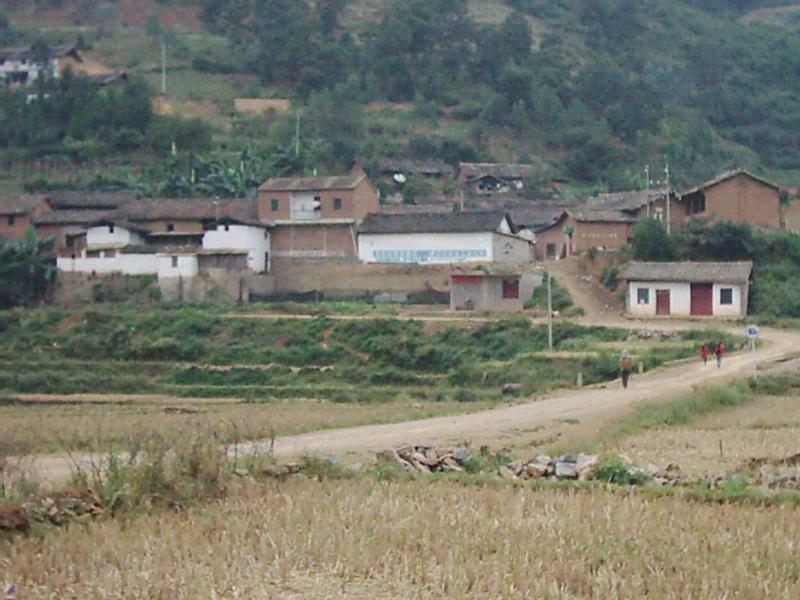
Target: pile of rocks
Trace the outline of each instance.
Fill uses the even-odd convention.
[[[463,471],[465,464],[473,457],[467,449],[462,447],[448,448],[439,448],[432,446],[417,445],[415,446],[407,446],[394,450],[387,450],[378,454],[379,459],[402,465],[406,469],[430,473],[434,472]]]
[[[101,514],[104,510],[102,500],[90,491],[79,495],[67,493],[49,496],[32,497],[20,505],[14,506],[0,511],[0,530],[11,531],[25,531],[30,528],[32,523],[49,523],[59,526],[74,520],[88,520]]]
[[[627,341],[632,342],[643,340],[648,341],[654,340],[655,341],[676,342],[681,340],[680,333],[668,331],[656,330],[640,330],[630,334],[627,338]]]
[[[578,454],[577,456],[567,455],[552,457],[545,455],[539,455],[528,461],[514,461],[500,467],[498,471],[501,476],[507,479],[514,479],[527,480],[544,478],[585,480],[591,478],[594,467],[599,463],[598,455]]]

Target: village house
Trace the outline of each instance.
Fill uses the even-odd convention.
[[[708,218],[711,222],[726,221],[738,223],[748,223],[754,226],[772,228],[781,228],[781,191],[780,187],[742,169],[737,169],[722,174],[680,194],[679,209],[672,219],[679,218],[681,223],[691,218]]]
[[[750,275],[752,271],[752,262],[631,262],[620,272],[620,279],[627,282],[626,309],[628,314],[635,317],[674,316],[708,316],[736,318],[747,314]]]
[[[521,264],[530,262],[532,258],[530,241],[515,235],[515,227],[509,215],[503,211],[475,211],[465,212],[403,214],[369,214],[361,225],[358,235],[358,254],[361,261],[367,263],[445,264],[467,262],[499,262]]]
[[[523,310],[524,304],[520,283],[522,275],[521,271],[517,270],[493,266],[470,270],[460,269],[451,273],[451,296],[450,305],[452,310],[465,310],[485,312],[518,312]]]
[[[33,219],[49,211],[51,207],[43,196],[31,195],[22,195],[10,197],[0,197],[0,238],[15,240],[24,239],[28,231],[33,225]]]
[[[629,244],[632,228],[637,219],[621,211],[576,210],[570,209],[563,212],[556,220],[534,232],[536,245],[535,254],[537,260],[558,260],[587,251],[591,248],[610,250],[621,248]]]
[[[684,213],[682,207],[678,204],[679,198],[673,190],[653,189],[649,190],[638,190],[606,193],[602,193],[589,199],[585,206],[590,211],[613,212],[619,212],[637,221],[648,218],[652,218],[666,224],[669,219],[673,227],[679,226],[683,223]]]
[[[402,159],[388,158],[380,161],[379,166],[379,171],[382,177],[390,179],[395,183],[402,184],[406,182],[409,176],[419,176],[429,178],[453,177],[455,173],[455,169],[443,161],[438,159]]]
[[[267,227],[256,219],[256,203],[244,200],[203,200],[163,199],[130,201],[115,211],[107,212],[85,228],[82,247],[74,256],[57,258],[58,269],[65,272],[98,274],[117,273],[129,275],[156,274],[160,280],[166,278],[189,278],[216,270],[232,272],[241,271],[264,273],[270,269],[270,237]]]
[[[379,193],[364,172],[360,170],[349,175],[326,177],[269,178],[259,189],[258,202],[258,218],[272,227],[272,255],[277,258],[341,258],[358,256],[356,232],[358,226],[368,213],[380,212]]]
[[[536,172],[536,166],[525,164],[501,163],[460,163],[458,171],[458,181],[464,188],[477,194],[485,194],[518,192],[524,189],[524,179]]]

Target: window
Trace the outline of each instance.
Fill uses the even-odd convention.
[[[172,256],[171,259],[171,264],[172,268],[177,268],[178,266],[178,257],[176,256]]]
[[[70,236],[66,236],[65,241],[66,246],[70,248],[74,246],[74,237]]]
[[[265,272],[269,272],[270,263],[269,262],[269,252],[265,253],[265,265],[264,270]]]
[[[637,288],[637,304],[649,304],[649,288]]]
[[[557,245],[554,243],[548,243],[546,247],[546,250],[547,256],[555,256],[557,251]]]
[[[108,226],[109,233],[112,234],[115,232],[115,226],[112,224]]]
[[[224,226],[224,231],[229,231],[230,229],[229,223],[228,225],[227,222]]]
[[[700,193],[689,200],[688,206],[688,210],[689,214],[697,214],[705,212],[706,208],[706,199],[704,193]]]
[[[519,280],[503,280],[502,285],[502,295],[503,299],[519,299]]]
[[[172,223],[168,223],[166,226],[166,231],[169,232],[174,232],[175,230],[175,225]]]
[[[279,209],[279,201],[280,200],[272,198],[274,199],[271,199],[271,211],[276,213]]]
[[[720,305],[733,305],[733,288],[720,288]]]
[[[336,210],[341,210],[342,208],[342,199],[340,198],[334,198],[333,201],[333,209]]]
[[[15,216],[11,215],[7,218],[8,225],[11,226],[15,225]]]

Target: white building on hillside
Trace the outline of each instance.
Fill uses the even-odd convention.
[[[504,211],[476,211],[469,212],[399,214],[369,214],[359,228],[358,239],[359,258],[362,262],[377,263],[447,264],[469,262],[501,262],[523,264],[532,260],[531,241],[515,235],[513,222]]]
[[[753,262],[631,262],[620,273],[620,279],[625,280],[628,286],[626,300],[628,315],[640,317],[667,316],[697,316],[738,317],[747,315],[749,283]]]

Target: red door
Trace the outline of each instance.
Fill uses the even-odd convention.
[[[713,313],[713,284],[691,284],[691,315],[704,316],[711,316]]]
[[[671,314],[670,300],[670,290],[656,290],[656,314],[665,316]]]

